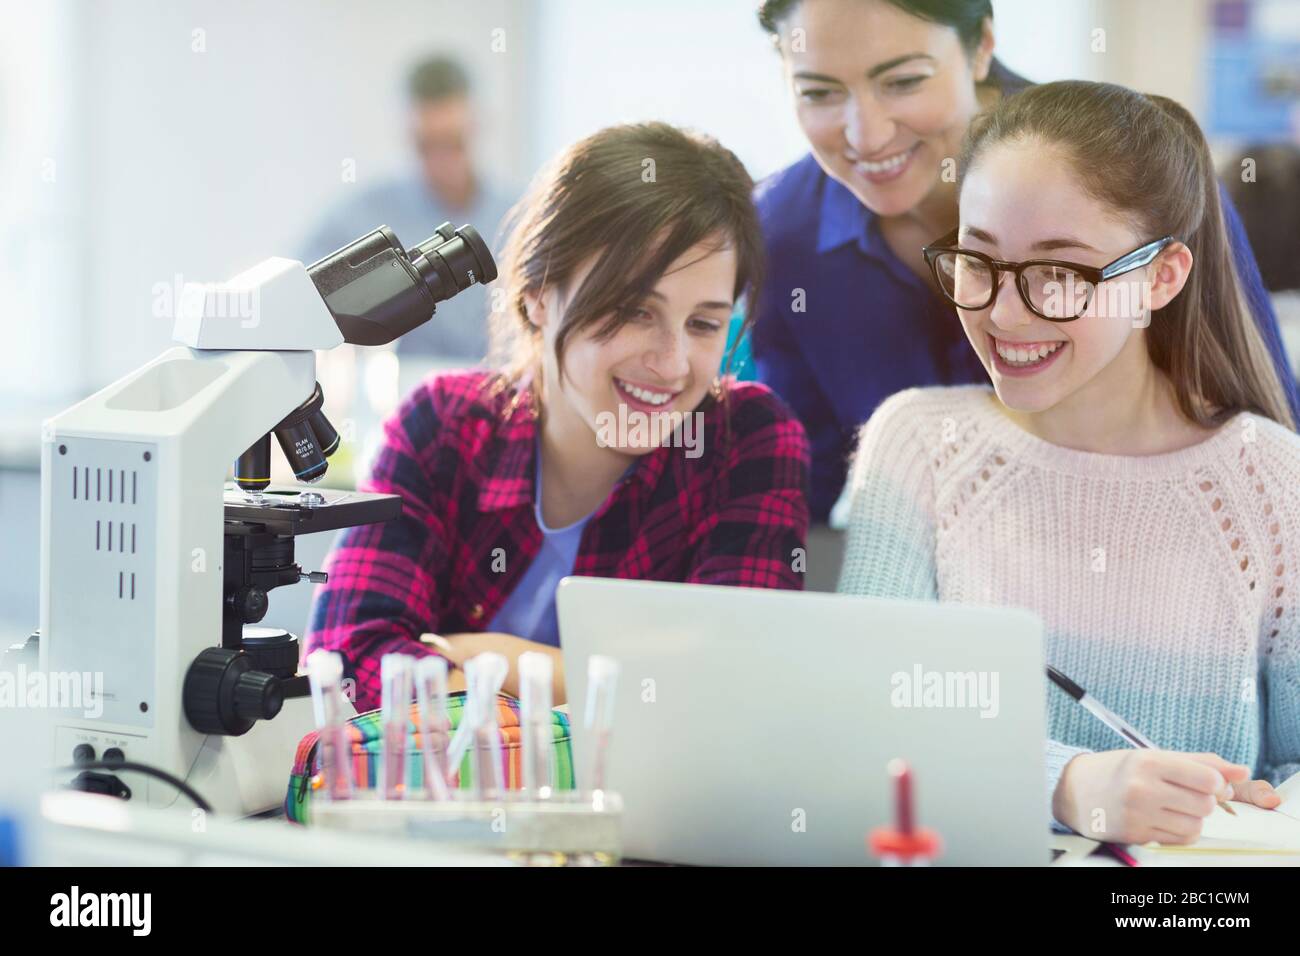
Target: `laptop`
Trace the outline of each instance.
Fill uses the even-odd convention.
[[[557,606],[579,788],[587,786],[591,742],[584,725],[588,658],[595,653],[615,658],[620,664],[605,785],[624,799],[623,852],[624,858],[701,865],[868,865],[875,862],[865,846],[869,830],[893,822],[895,797],[886,767],[896,757],[911,765],[917,824],[937,830],[944,845],[938,865],[1043,865],[1049,862],[1049,809],[1045,781],[1045,678],[1041,620],[1027,611],[798,592],[568,576],[557,587]]]

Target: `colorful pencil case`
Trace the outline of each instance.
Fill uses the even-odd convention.
[[[370,788],[376,785],[382,745],[382,727],[380,711],[374,710],[356,716],[349,721],[347,729],[350,738],[354,784],[359,788]],[[308,823],[311,799],[319,782],[318,733],[314,731],[304,737],[297,748],[284,807],[287,819],[297,823]],[[498,721],[500,726],[504,777],[508,788],[519,789],[522,785],[522,754],[518,700],[501,695],[498,699]],[[552,711],[556,789],[571,790],[575,787],[568,715]],[[416,706],[412,703],[410,732],[408,739],[408,785],[415,791],[424,787],[420,734],[417,728]],[[464,691],[448,695],[448,714],[453,732],[459,725],[464,707]],[[453,784],[466,790],[471,786],[471,754],[467,754]]]

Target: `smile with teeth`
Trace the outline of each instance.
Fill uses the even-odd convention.
[[[674,397],[675,393],[671,392],[658,392],[634,385],[621,379],[615,378],[616,385],[620,391],[642,402],[652,405],[664,405]]]
[[[860,160],[856,164],[864,171],[871,174],[878,174],[888,172],[896,169],[904,163],[915,149],[916,145],[879,162]]]
[[[1037,364],[1056,351],[1066,343],[1061,341],[1028,343],[1011,343],[993,339],[998,356],[1009,365],[1016,367],[1023,367]]]

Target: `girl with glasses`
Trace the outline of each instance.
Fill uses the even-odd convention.
[[[887,396],[910,386],[987,382],[987,377],[961,336],[950,303],[935,291],[920,248],[955,227],[958,215],[955,164],[967,126],[982,111],[1031,86],[996,58],[992,0],[765,0],[759,6],[758,22],[771,36],[791,92],[796,118],[811,148],[807,156],[761,183],[755,193],[770,261],[764,282],[748,311],[756,319],[751,343],[755,375],[788,401],[807,429],[813,454],[811,503],[814,521],[824,522],[841,492],[855,431]],[[1225,205],[1227,232],[1255,317],[1280,371],[1288,369],[1274,316],[1243,230],[1230,204]],[[1290,376],[1284,384],[1295,415],[1300,409]]]
[[[1161,749],[1134,750],[1065,694],[1049,689],[1048,783],[1054,822],[1099,840],[1192,843],[1220,797],[1272,808],[1281,801],[1272,787],[1300,770],[1300,447],[1283,388],[1241,291],[1207,143],[1189,113],[1171,100],[1105,84],[1065,81],[1030,88],[973,121],[962,151],[958,229],[926,248],[925,259],[992,385],[910,389],[887,399],[863,429],[850,480],[852,518],[840,590],[851,593],[1026,607],[1044,619],[1047,660],[1144,733]]]

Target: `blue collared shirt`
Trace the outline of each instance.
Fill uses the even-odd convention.
[[[762,182],[754,193],[767,246],[768,264],[752,335],[752,354],[756,377],[777,392],[794,410],[808,433],[812,452],[811,511],[814,521],[825,521],[843,486],[856,430],[886,397],[908,387],[989,382],[986,373],[968,342],[953,308],[924,280],[904,264],[885,243],[879,219],[843,185],[828,177],[811,154]],[[1286,388],[1293,415],[1300,421],[1300,404],[1282,345],[1277,320],[1237,213],[1221,187],[1224,216],[1244,292]]]

